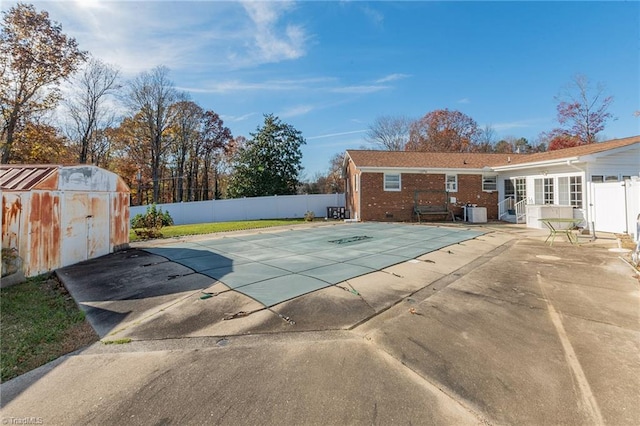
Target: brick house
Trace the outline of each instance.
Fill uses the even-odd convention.
[[[486,208],[487,220],[504,220],[521,223],[537,228],[540,224],[537,220],[527,220],[527,211],[532,219],[536,207],[560,206],[572,216],[583,220],[582,226],[609,232],[623,232],[631,227],[640,211],[635,199],[640,183],[640,135],[583,146],[532,154],[434,153],[426,152],[402,152],[363,150],[347,150],[343,161],[343,176],[345,180],[345,204],[352,220],[368,221],[415,221],[414,205],[445,206],[458,217],[463,218],[464,205],[471,204]],[[632,192],[620,199],[604,201],[612,192],[604,185],[616,183]],[[447,216],[429,215],[434,220],[446,220]],[[612,219],[616,211],[622,218]]]
[[[507,164],[520,155],[516,154],[446,153],[374,151],[370,150],[348,150],[345,155],[344,166],[346,206],[352,219],[367,221],[415,221],[414,208],[415,203],[437,206],[447,204],[450,210],[457,216],[462,217],[463,205],[474,204],[487,208],[487,219],[492,220],[498,219],[498,208],[497,173],[493,170],[494,166]]]

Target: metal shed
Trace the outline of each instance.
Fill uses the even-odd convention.
[[[95,166],[87,165],[70,166],[54,165],[0,165],[0,188],[2,196],[2,249],[15,249],[22,260],[22,271],[25,277],[30,277],[85,260],[101,256],[127,247],[129,240],[129,203],[130,191],[127,185],[118,175]]]

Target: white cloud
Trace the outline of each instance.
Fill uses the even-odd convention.
[[[315,109],[312,105],[299,105],[298,106],[292,107],[288,109],[283,111],[277,115],[282,118],[287,118],[299,116],[304,115]]]
[[[127,77],[163,64],[172,70],[186,70],[198,72],[226,71],[298,58],[306,54],[306,43],[309,38],[302,26],[284,20],[296,4],[289,2],[253,2],[249,3],[206,1],[185,2],[175,1],[133,1],[129,2],[88,0],[35,1],[36,9],[48,11],[52,20],[62,24],[63,32],[77,40],[81,49],[88,51],[96,57],[119,67]]]
[[[353,86],[347,86],[334,88],[329,91],[336,93],[359,94],[363,94],[374,93],[391,88],[389,86],[377,85],[355,85]]]
[[[240,116],[226,115],[221,115],[221,118],[226,122],[234,122],[236,123],[246,121],[251,118],[260,114],[253,112],[252,113],[248,113]]]
[[[469,98],[462,98],[457,101],[458,104],[470,104],[471,102]]]
[[[384,77],[375,81],[376,84],[380,84],[388,82],[395,81],[407,78],[411,77],[410,76],[410,75],[398,73],[394,73]]]
[[[362,133],[368,132],[366,131],[368,130],[364,129],[363,130],[359,130],[343,132],[328,134],[320,135],[307,138],[307,140],[313,140],[317,139],[330,138],[340,136]]]
[[[194,93],[230,93],[244,91],[282,91],[305,90],[322,90],[325,85],[336,81],[332,78],[319,77],[317,78],[282,80],[267,80],[263,82],[245,82],[238,80],[234,80],[207,82],[203,82],[200,87],[181,87],[178,89]]]
[[[547,120],[543,119],[529,119],[527,120],[523,120],[493,124],[491,126],[494,130],[499,131],[507,131],[513,129],[517,129],[533,127]]]
[[[295,5],[291,2],[281,2],[251,1],[242,3],[242,4],[249,17],[255,25],[254,40],[257,50],[253,53],[266,62],[277,62],[281,60],[295,59],[305,55],[305,43],[307,39],[306,33],[301,26],[292,24],[287,24],[283,31],[279,29],[277,24],[281,17]]]
[[[365,15],[366,16],[372,21],[374,25],[379,26],[383,25],[384,19],[384,15],[380,12],[374,9],[369,6],[364,6],[362,9]]]

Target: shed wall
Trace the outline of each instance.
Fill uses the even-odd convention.
[[[26,277],[34,276],[85,260],[104,255],[127,246],[129,241],[129,189],[117,175],[93,166],[62,167],[25,189],[2,190],[2,248],[15,248],[23,261],[23,272]],[[27,180],[32,172],[26,165],[22,180]]]

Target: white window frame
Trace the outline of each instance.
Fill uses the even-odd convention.
[[[582,180],[582,176],[569,176],[569,186],[570,204],[575,208],[581,209],[583,206],[583,196],[582,194],[584,186]]]
[[[401,183],[401,173],[384,173],[383,184],[384,191],[401,191],[402,186]],[[397,183],[396,180],[396,176],[397,178]]]
[[[445,177],[445,190],[448,192],[458,192],[458,175],[456,174],[446,174]],[[453,177],[453,182],[449,182],[449,178]]]
[[[493,192],[497,191],[497,175],[483,175],[482,178],[482,191],[487,192]],[[489,186],[491,187],[487,188],[487,184],[491,185]]]
[[[543,180],[543,204],[547,205],[551,205],[555,204],[555,185],[554,178],[546,177]]]
[[[534,178],[534,204],[541,205],[547,205],[555,203],[555,185],[554,178],[548,177],[541,178]]]

